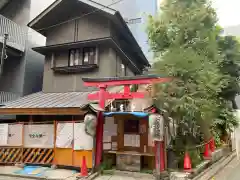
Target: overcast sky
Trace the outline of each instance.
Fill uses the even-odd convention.
[[[220,24],[220,25],[224,27],[229,26],[240,24],[240,0],[214,0],[213,3],[213,4],[216,9],[218,16]]]
[[[240,0],[213,0],[213,5],[216,9],[219,19],[220,25],[224,27],[234,25],[240,24]],[[54,1],[55,0],[32,0],[34,6],[32,6],[33,10],[32,11],[32,18],[37,15]]]

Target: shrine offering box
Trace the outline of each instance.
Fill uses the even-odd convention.
[[[116,155],[117,157],[117,169],[125,171],[140,171],[141,167],[141,156],[137,155],[123,154],[118,154]]]

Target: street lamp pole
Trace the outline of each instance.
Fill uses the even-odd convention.
[[[8,34],[4,34],[4,37],[2,50],[1,54],[0,69],[0,75],[2,75],[3,71],[4,60],[6,59],[6,48],[8,36]]]

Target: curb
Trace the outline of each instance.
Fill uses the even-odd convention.
[[[208,180],[210,179],[215,175],[221,170],[236,157],[236,152],[233,152],[228,155],[229,156],[224,157],[215,163],[213,164],[205,170],[198,175],[191,180]]]
[[[46,177],[39,177],[28,175],[23,175],[9,174],[0,173],[0,176],[13,177],[23,178],[30,179],[44,180],[48,180],[47,179]]]
[[[92,180],[96,178],[96,177],[100,175],[100,172],[96,172],[92,174],[87,177],[87,180]]]
[[[71,176],[64,178],[57,178],[39,177],[28,175],[22,175],[12,174],[8,174],[0,173],[0,176],[11,177],[21,178],[28,179],[44,180],[67,180],[69,178],[74,176],[75,175]],[[88,179],[91,180],[93,179]]]

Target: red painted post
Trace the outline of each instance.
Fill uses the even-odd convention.
[[[100,88],[99,95],[99,106],[103,109],[105,109],[105,104],[106,96],[105,98],[106,94],[106,87],[108,87],[104,85],[99,87]]]
[[[103,149],[103,128],[104,120],[103,113],[101,112],[98,113],[98,118],[96,131],[96,158],[95,160],[96,166],[99,166],[101,162]],[[105,98],[106,90],[106,86],[100,86],[99,97],[99,106],[103,109],[105,109]]]
[[[163,172],[165,169],[165,156],[164,145],[164,141],[160,141],[159,144],[160,142],[160,172]]]
[[[130,91],[130,86],[129,85],[125,85],[124,88],[124,95],[130,95],[128,94],[132,91]]]
[[[160,157],[160,142],[158,141],[154,141],[154,146],[155,160],[155,167],[157,176],[161,175],[160,174],[161,165],[159,164],[161,164],[160,160],[161,162]]]

